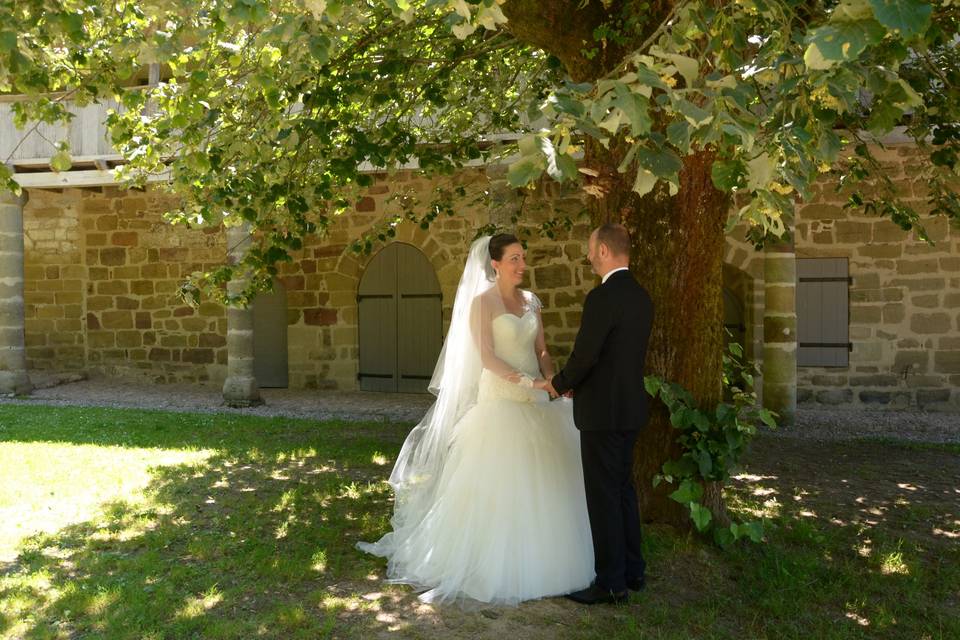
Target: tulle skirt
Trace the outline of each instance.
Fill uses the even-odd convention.
[[[435,497],[425,517],[401,539],[391,533],[374,545],[361,545],[362,549],[389,558],[388,577],[391,581],[411,584],[423,590],[420,599],[429,602],[471,601],[506,604],[567,593],[587,587],[594,578],[594,555],[584,492],[578,433],[573,423],[571,401],[523,401],[487,397],[470,409],[456,426],[450,452],[437,485]]]

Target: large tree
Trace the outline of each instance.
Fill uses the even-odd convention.
[[[92,0],[0,0],[0,90],[32,97],[16,104],[19,124],[69,118],[65,105],[117,98],[124,107],[107,120],[114,143],[128,161],[123,173],[133,181],[166,171],[184,205],[169,220],[191,226],[250,224],[256,241],[239,268],[254,271],[248,295],[268,284],[278,261],[288,260],[308,234],[322,234],[371,182],[363,167],[416,166],[427,174],[450,173],[472,160],[515,154],[507,177],[519,189],[539,179],[574,180],[590,195],[592,221],[621,220],[639,239],[635,259],[658,308],[648,367],[689,390],[700,407],[711,408],[721,399],[721,270],[725,228],[746,221],[757,245],[788,231],[796,198],[806,197],[812,183],[851,147],[849,176],[874,179],[869,198],[855,192],[853,202],[883,211],[906,229],[918,224],[918,213],[897,203],[871,155],[869,140],[902,124],[930,156],[931,209],[960,219],[950,181],[958,169],[957,8],[951,0],[930,4],[921,0],[753,0],[693,2],[678,0],[400,0],[332,1],[204,0],[190,4],[163,0],[100,2]],[[653,492],[650,479],[681,452],[665,409],[655,414],[637,452],[636,471],[646,517],[681,524],[688,514],[667,497],[669,484]],[[397,213],[428,225],[457,196],[455,190],[438,190],[433,202],[407,203]],[[222,297],[231,266],[194,276],[185,290]],[[129,90],[145,64],[160,63],[164,82],[145,89]],[[396,220],[387,218],[357,242],[359,249],[390,236]],[[64,144],[52,160],[59,168],[70,166],[69,150]],[[524,134],[514,149],[496,142],[511,131]],[[722,511],[719,489],[713,485],[708,504]],[[10,190],[18,187],[0,163],[0,179]]]

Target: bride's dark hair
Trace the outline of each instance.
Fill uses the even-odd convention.
[[[506,233],[499,233],[492,236],[489,245],[489,253],[491,258],[498,261],[502,260],[503,254],[506,247],[512,244],[519,244],[520,242],[515,235]]]
[[[489,241],[488,252],[491,259],[499,261],[502,260],[505,248],[513,244],[520,244],[519,240],[515,235],[506,233],[499,233],[492,236]],[[496,273],[491,265],[488,262],[485,266],[487,278],[492,281],[496,279]]]

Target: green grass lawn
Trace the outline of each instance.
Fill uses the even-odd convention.
[[[385,480],[409,425],[324,422],[142,411],[1,405],[0,410],[0,638],[353,638],[376,637],[473,638],[842,638],[960,638],[960,519],[956,465],[940,490],[893,505],[870,520],[870,492],[830,494],[824,470],[779,468],[779,453],[760,453],[729,495],[736,513],[768,516],[768,542],[722,552],[695,539],[648,527],[645,542],[650,570],[649,588],[624,607],[582,608],[559,598],[526,604],[514,609],[467,610],[422,606],[408,588],[383,584],[384,562],[355,551],[357,540],[374,540],[387,529],[392,502]],[[949,450],[906,449],[895,443],[873,443],[878,465],[888,456],[957,456]],[[860,476],[884,475],[859,460]]]

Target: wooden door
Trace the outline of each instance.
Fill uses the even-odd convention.
[[[370,391],[425,392],[442,344],[441,295],[438,281],[431,265],[424,255],[413,246],[401,243],[392,243],[380,251],[369,264],[361,280],[358,292],[359,322],[360,389]]]
[[[280,282],[275,282],[273,291],[257,293],[253,303],[254,359],[254,374],[260,388],[288,388],[288,358],[287,307],[286,290]]]

